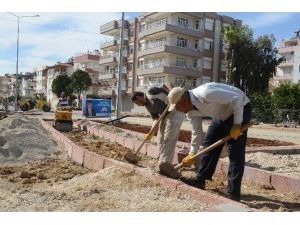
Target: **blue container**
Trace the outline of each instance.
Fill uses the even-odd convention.
[[[109,99],[83,99],[82,102],[82,115],[86,117],[111,117],[112,112],[111,108],[111,100]]]

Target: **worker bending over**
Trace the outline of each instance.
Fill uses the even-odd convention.
[[[233,200],[240,201],[241,183],[244,171],[245,159],[245,149],[247,138],[247,130],[241,133],[240,127],[250,122],[252,111],[250,101],[244,92],[235,87],[224,84],[211,82],[201,85],[193,90],[188,90],[178,87],[173,88],[168,95],[169,101],[171,105],[169,110],[175,109],[180,112],[187,113],[192,125],[192,137],[190,154],[182,160],[183,166],[190,166],[193,162],[191,156],[197,152],[201,144],[203,134],[202,123],[202,117],[211,117],[212,119],[202,144],[204,149],[230,133],[232,139],[227,142],[228,155],[230,162],[228,172],[228,197]],[[224,144],[205,154],[200,158],[200,164],[196,176],[190,178],[182,177],[182,181],[190,185],[203,189],[205,188],[205,180],[211,180],[216,168],[218,160]]]

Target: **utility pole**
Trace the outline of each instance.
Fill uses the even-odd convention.
[[[16,68],[15,84],[14,91],[14,100],[15,112],[19,111],[18,110],[17,101],[17,90],[19,74],[18,72],[19,50],[19,27],[20,19],[26,17],[38,17],[41,15],[24,16],[19,16],[15,14],[8,12],[8,14],[13,15],[11,16],[17,17],[17,51]]]
[[[124,32],[124,12],[122,12],[121,28],[120,33],[120,46],[119,53],[118,78],[117,91],[116,108],[116,118],[118,118],[121,116],[122,98],[121,94],[122,86],[122,78],[123,60],[123,50]]]

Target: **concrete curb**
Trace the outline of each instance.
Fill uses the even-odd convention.
[[[291,192],[296,193],[300,193],[300,179],[295,178],[279,174],[274,173],[264,170],[246,166],[245,165],[245,169],[243,179],[246,181],[255,183],[261,185],[265,185],[272,186],[276,192],[282,193]],[[249,147],[249,152],[263,152],[282,153],[282,152],[287,153],[287,151],[294,151],[298,152],[298,144],[293,146],[282,146],[278,149],[274,149],[274,147],[261,147],[256,151],[253,147]],[[118,143],[123,145],[123,139],[118,140],[115,135],[105,131],[100,130],[91,126],[87,126],[88,132],[101,137],[101,135],[105,136],[107,140],[114,141]],[[141,153],[149,156],[154,158],[158,158],[159,148],[155,145],[149,143],[143,147],[145,148]],[[185,149],[176,148],[173,163],[176,164],[181,161],[188,153]],[[124,146],[133,149],[140,144],[140,141],[135,141],[128,138],[124,138]],[[219,161],[216,171],[218,173],[223,172],[227,173],[228,169],[228,163]],[[133,135],[144,137],[141,133],[130,131]],[[189,143],[178,142],[177,146],[179,145],[189,146]],[[75,122],[74,125],[78,126],[79,122]],[[95,122],[90,122],[93,124],[98,124]],[[126,132],[128,130],[121,129]]]
[[[44,120],[40,119],[42,126],[58,141],[63,143],[68,151],[68,155],[75,161],[81,165],[90,169],[97,171],[112,166],[116,166],[123,169],[131,170],[140,175],[149,179],[155,183],[160,184],[165,187],[178,191],[181,193],[190,195],[192,198],[207,204],[209,207],[207,211],[236,211],[234,212],[241,211],[254,211],[254,210],[245,205],[217,195],[210,193],[206,191],[195,188],[185,184],[180,181],[168,178],[158,174],[154,173],[150,173],[141,168],[134,165],[122,162],[109,158],[103,156],[89,151],[76,145],[69,139],[64,135],[56,130]],[[108,131],[106,134],[102,134],[104,136],[111,141],[110,138],[116,142],[122,139],[115,138],[115,135],[110,134]],[[88,132],[89,132],[100,137],[99,130],[87,127]],[[146,152],[149,150],[146,148]]]

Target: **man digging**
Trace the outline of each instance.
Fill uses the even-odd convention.
[[[157,172],[172,178],[177,179],[181,176],[179,172],[175,169],[172,163],[173,158],[178,137],[180,132],[180,128],[184,118],[184,114],[173,109],[159,125],[157,138],[158,142],[160,155],[158,164],[156,168]],[[168,97],[169,88],[165,85],[162,87],[151,87],[147,93],[139,92],[134,92],[132,97],[132,101],[139,106],[145,106],[150,115],[153,120],[152,127],[154,127],[159,117],[164,111],[168,106]],[[152,136],[146,133],[144,140],[149,141],[151,140]]]
[[[245,149],[247,138],[247,130],[241,133],[240,127],[250,122],[252,111],[250,102],[246,94],[239,89],[235,87],[219,83],[210,82],[200,86],[192,90],[188,90],[178,87],[173,88],[170,92],[168,96],[170,104],[169,111],[175,109],[181,112],[188,113],[192,124],[192,138],[190,154],[182,160],[183,166],[191,166],[193,162],[192,155],[196,153],[199,148],[201,140],[203,135],[202,130],[202,117],[206,116],[213,118],[209,126],[202,145],[204,149],[230,133],[231,139],[227,143],[228,155],[230,161],[228,175],[228,197],[233,200],[240,201],[240,195],[241,183],[244,171],[245,159]],[[218,160],[224,144],[211,151],[203,154],[200,160],[200,164],[196,176],[191,178],[182,177],[181,180],[186,183],[201,189],[205,189],[205,180],[211,180],[216,168]]]

